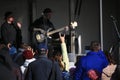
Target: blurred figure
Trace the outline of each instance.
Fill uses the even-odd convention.
[[[55,62],[56,60],[59,64],[60,69],[62,72],[63,80],[70,80],[69,67],[69,61],[68,56],[67,49],[65,41],[65,33],[63,36],[60,32],[59,34],[60,42],[60,46],[56,46],[59,48],[55,48],[54,52],[53,56],[54,55]]]
[[[33,51],[32,47],[30,45],[23,43],[25,44],[21,44],[21,45],[18,49],[18,51],[17,56],[16,54],[13,60],[14,62],[20,66],[24,64],[25,58],[23,56],[23,52],[26,50],[32,50]]]
[[[20,69],[12,60],[9,54],[9,49],[5,46],[7,45],[1,44],[0,45],[0,79],[3,80],[22,80],[22,76],[20,70]]]
[[[44,43],[40,44],[39,44],[37,48],[38,48],[37,51],[39,55],[39,58],[38,58],[34,61],[29,64],[25,79],[26,80],[62,80],[62,77],[60,69],[58,63],[54,62],[53,62],[47,58],[48,50],[47,45]]]
[[[4,44],[8,46],[8,48],[11,48],[12,46],[17,48],[20,47],[20,46],[22,43],[21,27],[21,23],[20,22],[16,22],[13,14],[11,11],[9,11],[5,13],[5,19],[4,17],[5,21],[2,25],[1,28],[1,36],[4,43]]]
[[[33,40],[33,44],[36,48],[36,45],[42,42],[45,42],[50,48],[51,44],[51,41],[57,38],[59,38],[59,35],[56,33],[52,35],[49,37],[47,35],[46,36],[47,32],[55,30],[55,28],[53,24],[50,19],[51,19],[53,13],[52,9],[48,8],[45,8],[42,13],[41,17],[35,20],[32,25],[31,28],[31,32],[33,32],[32,36],[33,34],[32,38]],[[38,28],[43,30],[34,30],[34,28]],[[36,37],[37,34],[41,35],[38,37]]]
[[[58,62],[59,66],[61,71],[65,70],[65,62],[64,64],[62,54],[58,49],[54,51],[54,60]]]
[[[13,46],[9,48],[9,53],[12,59],[13,61],[16,55],[17,55],[17,51],[16,47]]]
[[[25,60],[24,64],[21,66],[20,65],[21,72],[22,70],[23,79],[25,77],[29,63],[30,63],[36,60],[34,57],[34,52],[31,50],[25,50],[22,55],[23,55],[23,56]]]
[[[47,8],[43,10],[42,15],[41,17],[37,19],[33,22],[32,26],[36,28],[40,28],[46,31],[47,30],[50,28],[54,29],[54,25],[53,24],[50,20],[52,16],[52,10],[49,8]]]
[[[102,76],[102,80],[113,80],[115,79],[111,79],[113,73],[115,72],[117,65],[114,60],[110,53],[106,52],[105,54],[107,58],[109,63],[108,66],[103,69]]]
[[[108,60],[107,60],[105,55],[104,54],[102,50],[101,52],[100,43],[96,41],[92,41],[90,47],[91,47],[91,51],[87,53],[87,55],[80,58],[80,59],[76,67],[76,69],[74,75],[74,80],[100,80],[98,79],[102,77],[101,76],[103,68],[105,68],[108,64]]]
[[[67,49],[65,41],[65,34],[63,35],[62,36],[60,32],[59,34],[60,42],[60,48],[58,45],[54,50],[54,55],[53,53],[55,61],[57,61],[59,64],[61,71],[64,71],[65,70],[69,72],[69,61],[68,56]]]
[[[63,37],[61,33],[59,33],[60,41],[61,41],[61,45],[62,57],[62,61],[64,62],[64,66],[65,70],[69,72],[69,60],[68,56],[67,47],[65,41],[65,35],[64,33]]]

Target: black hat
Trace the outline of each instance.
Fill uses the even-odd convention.
[[[13,13],[10,11],[9,11],[4,14],[5,18],[6,19],[10,17],[13,17]]]
[[[49,13],[53,11],[49,8],[45,8],[47,9],[44,9],[43,13],[46,14],[44,13]]]

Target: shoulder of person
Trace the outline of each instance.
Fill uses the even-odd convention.
[[[119,72],[120,74],[119,67],[117,64],[114,72],[111,77],[111,80],[119,80],[120,79]]]
[[[52,61],[50,60],[52,63],[52,65],[57,66],[60,64],[56,61]]]
[[[2,27],[6,27],[4,26],[10,25],[6,22],[5,22],[0,26]]]

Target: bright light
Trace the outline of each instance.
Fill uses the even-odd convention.
[[[74,30],[77,25],[78,27],[78,25],[76,21],[72,22],[71,21],[71,26],[72,26]]]

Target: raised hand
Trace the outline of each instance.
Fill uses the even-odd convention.
[[[59,33],[59,37],[61,42],[64,43],[65,41],[65,34],[61,35],[63,34]]]

